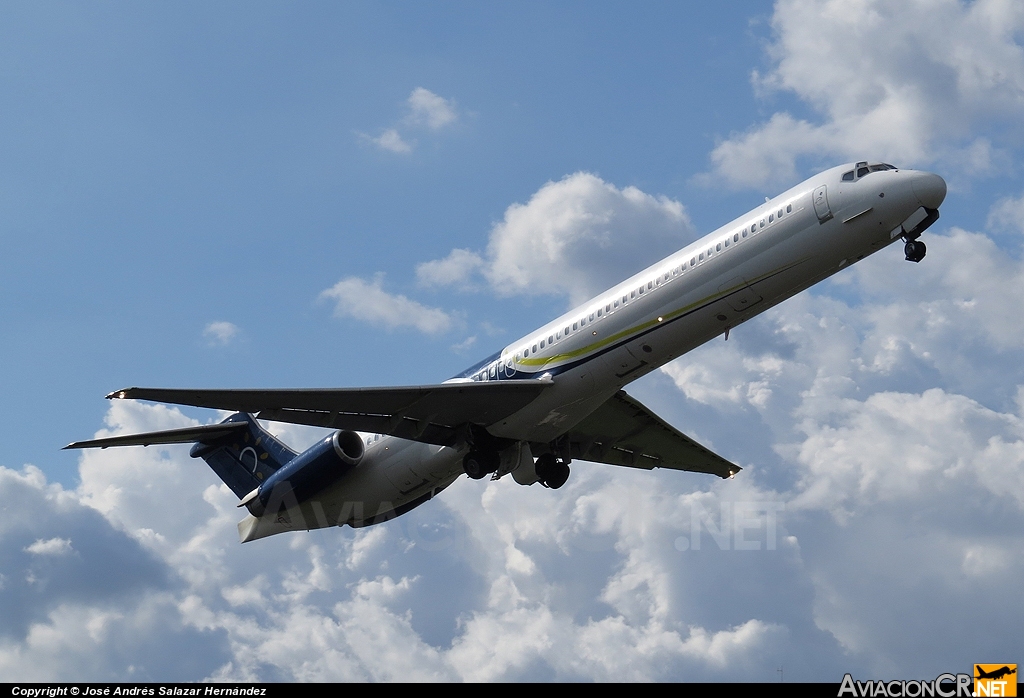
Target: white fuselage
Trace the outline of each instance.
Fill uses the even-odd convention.
[[[484,365],[453,380],[503,380],[550,376],[554,384],[531,403],[499,423],[484,425],[492,435],[520,441],[551,442],[585,418],[628,383],[678,357],[898,239],[901,224],[923,207],[937,209],[946,191],[940,177],[920,171],[887,169],[844,182],[842,176],[852,165],[830,169],[794,187],[511,344]],[[385,512],[447,486],[462,473],[461,460],[465,450],[429,445],[386,436],[369,436],[364,461],[311,505],[303,505],[307,526],[332,525]]]

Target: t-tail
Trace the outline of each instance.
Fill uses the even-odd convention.
[[[267,514],[274,515],[308,501],[360,463],[364,453],[363,440],[357,433],[349,431],[335,431],[299,455],[262,427],[251,414],[240,412],[230,416],[221,423],[139,434],[110,437],[72,443],[66,449],[140,445],[144,446],[184,443],[194,443],[190,453],[193,458],[202,458],[240,500],[239,507],[245,506],[257,520]],[[255,521],[247,520],[239,525],[243,542],[269,534],[255,532]]]
[[[243,499],[295,458],[298,454],[260,426],[252,416],[246,413],[235,413],[220,424],[234,424],[245,425],[223,436],[198,440],[189,452],[192,458],[202,458],[239,499]]]

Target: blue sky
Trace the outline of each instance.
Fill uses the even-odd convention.
[[[675,4],[367,4],[345,3],[9,4],[0,9],[0,379],[1,489],[12,504],[0,533],[0,675],[9,680],[62,678],[457,679],[764,680],[838,680],[846,670],[883,678],[922,678],[1021,655],[1017,590],[1024,551],[1024,399],[1021,237],[1023,226],[1024,10],[1011,1],[886,3],[795,1],[694,7]],[[183,448],[70,453],[58,447],[98,431],[175,427],[213,414],[103,401],[103,394],[127,385],[241,387],[400,385],[441,381],[560,313],[574,298],[628,275],[824,167],[863,158],[942,173],[951,189],[920,266],[890,248],[629,388],[670,422],[746,468],[727,484],[678,473],[635,473],[579,463],[562,491],[460,480],[437,501],[383,528],[323,531],[238,545],[233,497]],[[708,520],[743,529],[740,512],[754,504],[756,551],[707,537]],[[766,512],[777,508],[777,536],[769,551]],[[283,438],[306,444],[313,434],[286,426]]]

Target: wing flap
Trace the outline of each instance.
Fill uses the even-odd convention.
[[[97,439],[74,442],[64,447],[64,450],[71,449],[98,448],[104,449],[110,447],[139,445],[143,446],[169,444],[201,442],[213,442],[225,437],[233,435],[247,428],[247,422],[227,422],[223,423],[120,436],[108,437]]]
[[[677,430],[622,390],[568,433],[573,458],[635,468],[652,469],[656,467],[707,473],[728,479],[742,469],[702,446]]]

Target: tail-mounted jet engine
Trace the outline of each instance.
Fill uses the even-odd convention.
[[[356,433],[351,431],[336,431],[278,469],[259,486],[242,499],[238,506],[246,506],[254,516],[259,517],[268,511],[276,512],[300,504],[330,485],[360,463],[364,453],[363,439]]]

